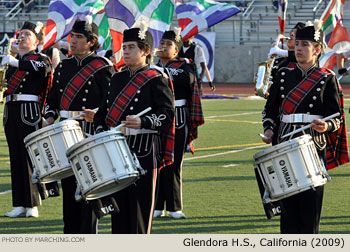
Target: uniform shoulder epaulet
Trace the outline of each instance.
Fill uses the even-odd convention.
[[[329,74],[336,75],[334,71],[330,69],[321,67],[319,68],[324,72]]]
[[[98,55],[95,57],[103,60],[110,66],[113,66],[113,63],[107,58],[103,56],[98,56]]]

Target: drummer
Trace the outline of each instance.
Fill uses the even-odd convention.
[[[112,233],[150,233],[153,212],[155,201],[155,188],[160,167],[172,163],[173,159],[174,139],[175,130],[174,125],[174,104],[172,92],[169,82],[160,72],[149,68],[153,43],[153,37],[147,29],[147,25],[143,23],[140,28],[134,28],[124,31],[123,44],[123,54],[126,66],[121,72],[115,74],[112,78],[107,97],[96,114],[94,123],[98,133],[122,123],[126,126],[127,141],[131,151],[135,152],[142,168],[148,172],[132,185],[116,193],[115,196],[120,212],[112,215]],[[149,107],[153,109],[142,117],[133,116]]]
[[[297,30],[295,52],[297,63],[296,69],[286,68],[281,68],[273,80],[269,96],[264,109],[263,118],[264,136],[263,140],[266,144],[272,142],[274,132],[278,132],[277,144],[304,134],[310,134],[314,142],[320,157],[329,169],[348,162],[347,135],[343,110],[344,102],[341,88],[334,73],[327,69],[319,67],[319,60],[323,47],[323,33],[321,29],[322,22],[316,19],[314,24],[309,21],[305,27]],[[280,233],[319,233],[319,228],[324,186],[319,186],[314,189],[308,190],[282,200],[281,204],[282,210],[280,222]],[[282,136],[300,127],[312,123],[311,129],[283,138]],[[341,116],[325,121],[321,119],[337,112],[341,112]],[[280,125],[277,131],[273,128],[279,121]]]
[[[52,124],[59,115],[61,120],[67,119],[84,112],[83,118],[78,118],[80,124],[84,132],[88,134],[94,134],[93,117],[96,112],[92,110],[98,107],[106,93],[107,88],[114,71],[113,65],[108,59],[95,55],[95,50],[99,48],[98,37],[98,27],[88,19],[86,20],[77,20],[74,24],[71,33],[70,47],[73,57],[63,60],[57,67],[54,75],[53,86],[48,96],[45,112],[46,124]],[[74,197],[76,189],[76,180],[74,176],[62,179],[64,233],[97,233],[97,219],[95,214],[92,209],[91,205],[84,201],[76,202]]]

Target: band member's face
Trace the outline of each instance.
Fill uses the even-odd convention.
[[[140,49],[136,41],[131,41],[129,42],[124,42],[123,45],[123,55],[126,65],[133,69],[136,69],[146,64],[146,58],[148,54],[149,56],[150,50],[145,51]]]
[[[301,64],[311,64],[315,63],[317,58],[321,51],[321,49],[319,48],[315,48],[313,42],[306,40],[296,40],[295,45],[296,43],[295,52],[296,58],[298,63]]]
[[[21,49],[31,51],[36,49],[39,43],[39,41],[34,33],[30,30],[26,29],[22,29],[20,33],[19,34],[18,38],[22,40],[21,41],[19,44],[19,49]]]
[[[73,55],[77,57],[83,57],[89,53],[91,52],[90,49],[93,45],[93,42],[91,41],[87,41],[87,37],[83,34],[81,33],[71,32],[70,49]]]
[[[160,48],[164,48],[166,50],[162,52],[159,52],[159,58],[168,59],[170,60],[176,57],[178,53],[178,50],[175,44],[172,40],[165,39],[161,39],[163,40],[160,40]]]
[[[292,50],[291,51],[295,50],[295,39],[296,29],[292,29],[289,35],[290,39],[287,42],[288,50]]]

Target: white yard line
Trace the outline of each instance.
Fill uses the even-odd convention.
[[[213,118],[226,117],[237,116],[248,115],[257,114],[261,114],[261,112],[250,112],[248,113],[232,114],[227,115],[211,116],[206,116],[203,118]]]
[[[5,195],[3,194],[11,193],[13,191],[11,190],[6,190],[8,191],[0,192],[0,195]]]
[[[185,157],[184,161],[188,161],[197,159],[201,159],[206,158],[218,156],[229,154],[235,153],[247,150],[257,149],[259,148],[266,147],[266,144],[257,146],[249,147],[243,149],[233,150],[225,152],[218,153],[212,154],[201,156],[186,158]]]

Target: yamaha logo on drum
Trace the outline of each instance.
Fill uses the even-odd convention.
[[[51,168],[55,167],[55,162],[51,153],[51,151],[47,142],[44,142],[42,146],[43,146],[48,162]]]
[[[89,156],[84,156],[83,158],[85,162],[85,164],[88,170],[93,183],[97,181],[98,180],[96,174],[94,170],[94,168],[90,160]]]
[[[293,184],[293,183],[290,177],[288,170],[286,166],[286,162],[284,160],[280,160],[279,163],[279,164],[281,167],[282,172],[286,183],[288,187],[288,188],[294,185]]]

